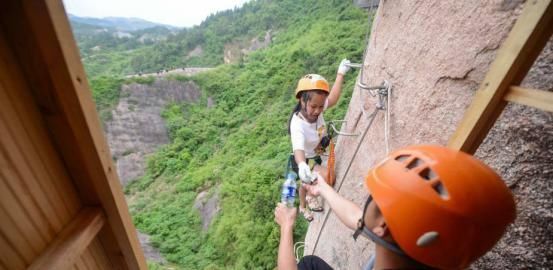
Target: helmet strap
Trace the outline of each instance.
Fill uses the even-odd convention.
[[[357,229],[354,233],[354,239],[356,240],[359,234],[362,232],[366,235],[374,242],[399,255],[407,257],[407,256],[401,249],[397,244],[388,242],[380,237],[364,226],[361,228],[357,228]]]
[[[358,236],[362,233],[369,237],[372,241],[401,256],[408,257],[398,245],[394,243],[390,243],[377,235],[366,227],[364,220],[364,216],[367,211],[369,205],[372,200],[372,196],[369,196],[364,206],[363,212],[363,216],[358,220],[357,227],[353,235],[354,240],[357,240]]]

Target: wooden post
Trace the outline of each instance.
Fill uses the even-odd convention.
[[[451,148],[461,150],[468,153],[473,154],[486,136],[506,105],[504,97],[511,86],[517,86],[524,78],[539,54],[549,39],[553,30],[553,5],[551,0],[534,0],[527,1],[521,14],[499,51],[486,76],[457,129],[447,145]]]
[[[511,86],[508,92],[505,96],[505,100],[511,102],[533,107],[546,111],[553,112],[553,92],[549,92],[542,90],[529,89],[516,86]]]

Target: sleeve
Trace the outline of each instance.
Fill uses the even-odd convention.
[[[298,121],[296,119],[292,119],[291,124],[291,135],[292,147],[294,151],[297,150],[301,150],[305,151],[305,136],[302,129],[299,125]]]

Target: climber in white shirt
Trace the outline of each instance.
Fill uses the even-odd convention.
[[[343,59],[339,66],[335,82],[331,90],[329,90],[329,85],[325,78],[317,74],[309,74],[300,79],[295,93],[298,103],[292,113],[289,120],[289,131],[291,138],[293,151],[292,168],[299,176],[302,181],[307,183],[315,180],[314,173],[323,175],[327,175],[327,168],[321,165],[322,161],[319,154],[321,154],[325,145],[321,143],[327,134],[326,125],[323,116],[323,112],[338,103],[345,74],[349,71],[349,60]],[[311,211],[322,211],[323,209],[319,202],[316,198],[312,198],[309,202],[309,208],[306,207],[306,192],[304,188],[300,187],[299,192],[300,206],[299,210],[307,221],[313,221],[313,216]]]

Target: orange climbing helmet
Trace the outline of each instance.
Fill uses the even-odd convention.
[[[307,74],[299,80],[298,85],[295,92],[296,98],[299,98],[301,92],[305,91],[314,90],[321,90],[327,93],[329,93],[329,85],[326,79],[320,75],[316,74]]]
[[[371,170],[366,178],[365,183],[384,218],[393,239],[407,255],[419,262],[433,267],[449,269],[465,268],[493,247],[516,217],[515,203],[511,192],[502,180],[494,171],[471,155],[444,147],[443,146],[409,146],[391,154]]]

